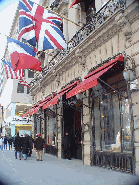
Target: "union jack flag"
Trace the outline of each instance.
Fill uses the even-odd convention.
[[[34,47],[36,47],[38,51],[49,49],[62,49],[67,47],[64,36],[60,29],[61,22],[61,18],[40,6],[28,0],[20,0],[19,5],[19,16],[20,14],[19,23],[19,30],[20,30],[18,38],[19,40],[23,38],[24,39],[31,45]]]

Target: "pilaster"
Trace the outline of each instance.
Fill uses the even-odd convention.
[[[61,148],[62,142],[62,138],[61,140],[62,136],[62,124],[61,126],[62,122],[62,117],[63,119],[62,112],[62,101],[60,101],[57,105],[57,118],[58,132],[58,141],[57,139],[58,145],[58,158],[62,158],[62,146]]]
[[[83,119],[84,129],[84,133],[83,148],[84,146],[83,153],[83,161],[84,165],[86,165],[90,166],[91,162],[90,161],[90,131],[89,127],[90,121],[89,103],[88,98],[89,98],[89,94],[88,89],[87,91],[83,93]]]

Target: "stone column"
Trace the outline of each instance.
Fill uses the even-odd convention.
[[[67,43],[69,41],[68,28],[68,21],[65,19],[63,19],[63,34],[66,40]],[[68,10],[67,9],[63,9],[62,15],[63,13],[64,17],[68,17]]]
[[[135,171],[136,175],[139,175],[139,102],[138,104],[139,100],[139,92],[133,92],[132,95],[132,105],[134,120],[134,142],[135,156],[134,155],[135,159]]]
[[[44,110],[42,110],[42,122],[41,120],[42,128],[42,133],[41,133],[43,140],[45,137],[45,132],[44,134],[45,130],[45,126],[44,115]]]
[[[78,23],[80,21],[80,17],[79,10],[78,11],[79,6],[77,5],[73,6],[75,7],[69,9],[68,18],[70,20],[76,23]],[[80,28],[80,27],[76,25],[73,23],[72,24],[69,20],[68,24],[69,40],[73,37]]]
[[[83,148],[84,146],[83,153],[84,153],[83,156],[83,161],[84,165],[86,165],[90,166],[91,162],[90,161],[90,131],[89,127],[90,119],[89,104],[88,97],[89,97],[89,93],[88,90],[84,92],[83,95],[83,119],[84,129],[84,133]]]
[[[58,158],[62,158],[62,149],[61,144],[62,146],[62,118],[63,120],[62,110],[63,106],[62,108],[62,101],[60,101],[57,105],[57,118],[58,132],[58,140],[57,138],[58,146]],[[62,100],[62,97],[61,98]]]
[[[97,12],[101,9],[102,5],[102,0],[95,0],[95,4],[96,12]]]

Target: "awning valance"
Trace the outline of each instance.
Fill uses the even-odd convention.
[[[124,59],[122,55],[114,59],[100,67],[89,74],[85,76],[85,80],[83,81],[78,85],[66,94],[66,99],[71,98],[69,97],[75,96],[75,95],[83,92],[97,85],[97,78],[98,78],[103,74],[109,70],[111,68],[118,62],[120,62],[124,61]]]
[[[43,110],[57,104],[57,102],[58,98],[59,98],[64,94],[76,86],[80,81],[81,80],[78,80],[74,82],[60,91],[58,92],[56,96],[45,104],[44,104],[42,108]]]
[[[84,77],[85,79],[90,77],[91,76],[104,69],[113,64],[117,62],[123,62],[124,60],[124,59],[123,55],[121,55],[119,56],[114,59],[113,59],[107,63],[102,66],[101,66],[87,75]]]

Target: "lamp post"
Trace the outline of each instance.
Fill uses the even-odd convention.
[[[134,123],[133,116],[132,101],[131,93],[132,93],[131,82],[136,79],[135,67],[135,63],[133,59],[129,56],[127,55],[125,58],[124,63],[124,67],[125,67],[123,72],[123,76],[126,81],[127,87],[128,96],[129,108],[129,113],[131,118],[130,121],[131,135],[132,139],[131,137],[132,154],[132,173],[135,174],[135,154],[134,139]]]

